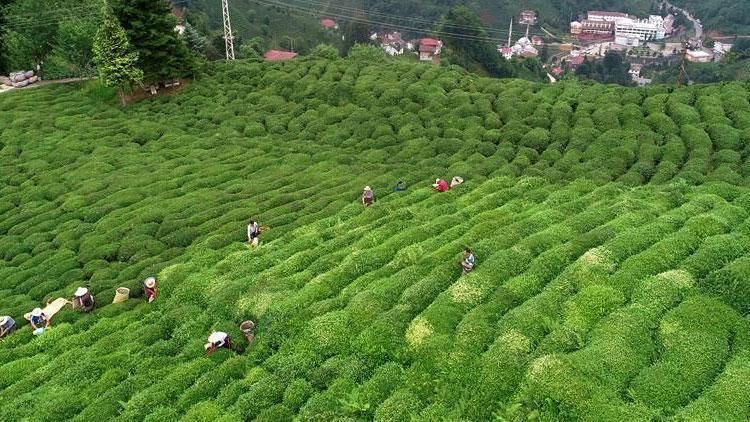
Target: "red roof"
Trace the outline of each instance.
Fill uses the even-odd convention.
[[[508,47],[502,47],[500,50],[502,54],[510,54],[512,51],[512,49]]]
[[[336,23],[334,20],[327,18],[322,18],[320,21],[321,25],[322,25],[327,28],[335,28],[337,24]]]
[[[557,66],[558,67],[554,67],[551,69],[551,73],[554,75],[558,75],[563,73],[563,69],[561,67]]]
[[[568,62],[570,63],[568,64],[575,66],[579,65],[583,63],[585,59],[585,57],[581,55],[582,56],[571,57]]]
[[[264,57],[268,61],[272,61],[289,60],[295,58],[299,53],[285,51],[275,50],[270,50],[265,53]]]
[[[425,46],[438,46],[440,42],[440,41],[435,39],[429,38],[424,38],[420,40],[420,45]]]

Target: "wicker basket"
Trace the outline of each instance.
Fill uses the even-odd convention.
[[[130,288],[121,287],[116,289],[116,294],[113,300],[113,303],[120,303],[125,301],[129,299]]]

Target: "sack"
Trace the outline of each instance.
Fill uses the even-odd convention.
[[[114,298],[112,303],[120,303],[125,301],[129,299],[129,294],[130,290],[129,289],[124,287],[121,287],[116,289],[116,294]]]

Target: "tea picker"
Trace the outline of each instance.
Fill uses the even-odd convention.
[[[94,307],[94,299],[88,289],[84,287],[79,287],[74,294],[73,305],[73,309],[84,312],[90,312]]]
[[[157,285],[155,277],[149,277],[144,280],[143,286],[144,294],[148,303],[153,302],[157,297]]]
[[[13,318],[9,316],[2,316],[0,319],[0,338],[4,337],[10,334],[16,330],[16,326],[15,322]]]
[[[450,186],[450,188],[454,188],[460,185],[464,182],[464,179],[458,176],[454,176],[451,181]]]
[[[252,343],[255,337],[254,331],[255,327],[255,323],[251,320],[247,320],[240,324],[239,328],[245,336],[249,346]]]
[[[368,206],[372,205],[375,200],[374,194],[370,186],[365,186],[361,199],[363,205],[367,207]]]
[[[471,249],[467,247],[464,252],[463,259],[458,264],[463,268],[462,275],[464,275],[472,271],[475,264],[475,258]]]
[[[444,192],[449,190],[450,188],[449,184],[443,179],[437,178],[439,179],[436,179],[434,184],[432,184],[432,187],[436,190],[440,192]]]
[[[404,181],[400,180],[398,181],[397,181],[393,189],[394,192],[405,191],[406,189],[406,184]]]
[[[228,334],[224,332],[213,332],[208,338],[208,342],[204,346],[205,351],[206,351],[208,356],[210,356],[220,348],[225,348],[231,350],[231,342]]]
[[[42,334],[50,325],[50,320],[48,316],[43,312],[41,308],[34,308],[30,315],[29,321],[33,329],[34,329],[33,334],[36,335]]]

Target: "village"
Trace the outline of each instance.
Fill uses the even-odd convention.
[[[643,67],[653,64],[682,60],[702,63],[718,61],[732,48],[731,44],[715,42],[710,48],[702,45],[703,28],[700,21],[685,11],[665,2],[662,6],[662,15],[653,14],[642,18],[622,12],[590,10],[570,23],[569,33],[562,36],[555,36],[539,25],[539,16],[536,10],[523,10],[509,22],[508,37],[504,43],[496,45],[498,54],[507,60],[534,58],[539,58],[547,71],[550,81],[554,82],[568,72],[573,72],[586,61],[594,61],[604,57],[610,51],[620,52],[629,65],[629,74],[634,84],[645,85],[652,82],[640,74]],[[444,42],[436,37],[410,38],[398,31],[372,32],[370,40],[381,47],[390,56],[406,56],[421,61],[439,64]],[[266,53],[266,60],[288,60],[297,56],[294,52],[273,50]],[[320,24],[325,30],[336,31],[340,28],[334,19],[320,18]],[[685,24],[675,25],[680,14],[684,16]],[[552,53],[542,55],[541,51],[546,45]],[[693,28],[686,28],[687,23],[692,23]],[[520,35],[517,39],[514,34]]]

